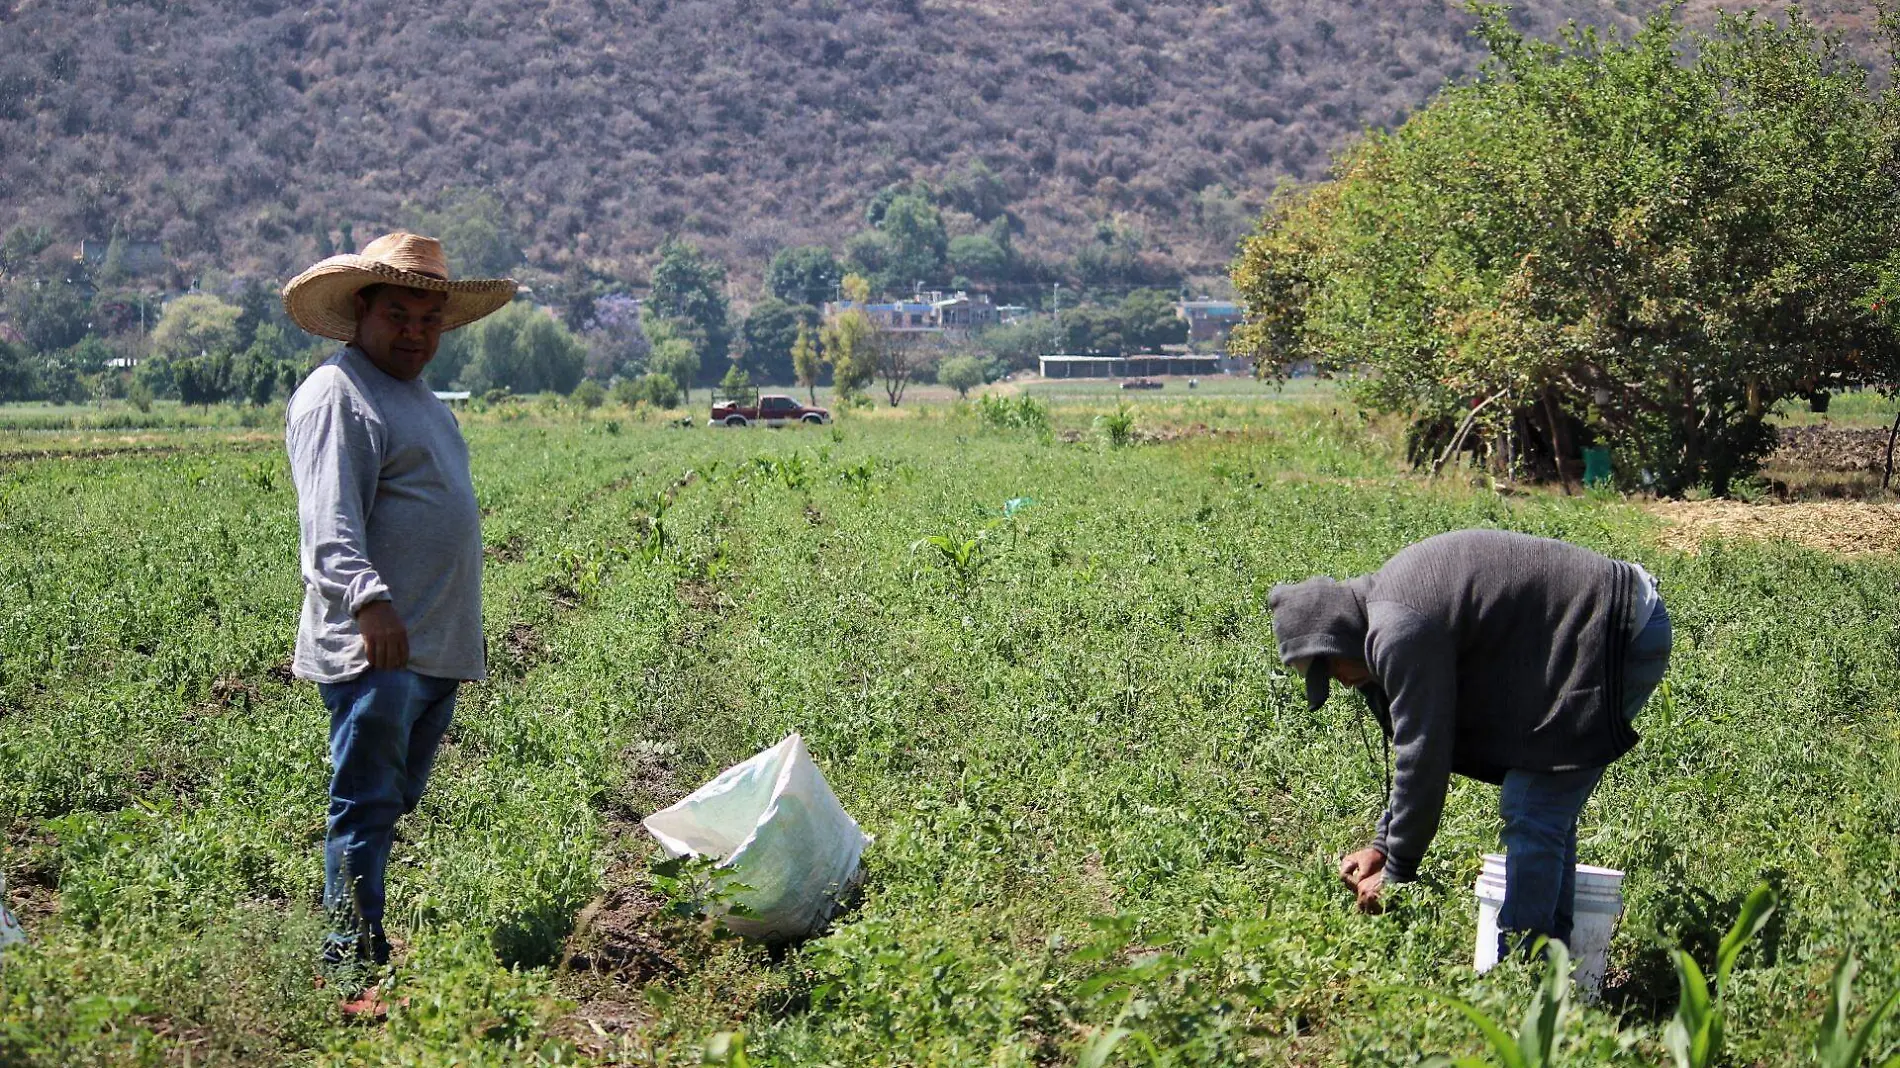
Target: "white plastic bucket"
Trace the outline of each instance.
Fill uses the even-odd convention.
[[[6,886],[4,874],[0,872],[0,951],[9,945],[25,942],[25,934],[13,915],[6,907]]]
[[[1606,967],[1606,953],[1623,905],[1620,887],[1623,871],[1580,864],[1577,868],[1572,939],[1568,948],[1574,963],[1573,982],[1587,996],[1598,992]],[[1497,965],[1499,945],[1499,915],[1505,896],[1505,856],[1486,853],[1474,891],[1478,904],[1478,915],[1474,965],[1480,974]]]

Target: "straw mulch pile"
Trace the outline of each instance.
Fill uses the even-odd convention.
[[[1703,501],[1656,501],[1648,509],[1668,521],[1658,540],[1668,548],[1691,553],[1697,552],[1705,539],[1743,539],[1792,542],[1803,546],[1844,555],[1900,554],[1900,505],[1875,504],[1857,501],[1819,501],[1778,504],[1753,504],[1724,500]]]

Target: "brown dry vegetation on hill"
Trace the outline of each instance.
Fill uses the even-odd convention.
[[[664,234],[684,233],[751,280],[780,246],[839,242],[861,225],[864,200],[881,186],[915,177],[945,179],[979,159],[1000,175],[1027,254],[1059,260],[1092,239],[1105,218],[1141,233],[1148,252],[1194,275],[1218,274],[1264,195],[1282,180],[1323,176],[1331,151],[1366,127],[1394,125],[1447,79],[1469,75],[1478,63],[1467,16],[1446,1],[1262,0],[1219,5],[1145,0],[1004,3],[949,0],[655,0],[411,6],[372,0],[214,4],[200,0],[0,0],[0,226],[48,224],[63,241],[120,233],[161,239],[173,260],[282,275],[315,256],[318,232],[353,222],[358,241],[459,189],[493,189],[506,201],[528,262],[557,271],[573,259],[637,278]],[[1653,3],[1560,0],[1532,5],[1523,20],[1546,36],[1568,18],[1627,27]],[[973,215],[951,213],[952,232],[976,229]],[[1871,14],[1842,4],[1846,26]]]

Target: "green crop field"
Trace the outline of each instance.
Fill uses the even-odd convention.
[[[1583,858],[1629,871],[1606,1001],[1573,1009],[1559,1063],[1660,1065],[1678,986],[1668,950],[1682,946],[1712,971],[1716,941],[1761,879],[1778,885],[1781,906],[1722,988],[1731,1064],[1807,1065],[1837,961],[1859,955],[1855,1018],[1900,984],[1900,565],[1771,545],[1708,545],[1691,557],[1657,548],[1655,519],[1619,501],[1426,482],[1397,468],[1390,435],[1325,398],[1178,397],[1173,388],[1135,403],[1133,445],[1110,447],[1113,396],[1054,406],[1055,425],[933,402],[925,415],[848,414],[832,429],[718,431],[524,406],[466,416],[490,555],[485,594],[493,677],[465,694],[429,796],[401,826],[391,871],[391,932],[403,943],[382,1024],[347,1024],[314,972],[328,721],[312,688],[285,677],[298,600],[294,497],[273,427],[14,436],[0,450],[0,863],[31,940],[0,965],[0,1062],[8,1065],[699,1064],[710,1037],[737,1031],[753,1065],[1064,1065],[1106,1052],[1111,1064],[1416,1064],[1426,1053],[1480,1054],[1473,1023],[1419,989],[1470,999],[1514,1027],[1537,978],[1523,965],[1473,976],[1474,877],[1496,840],[1495,789],[1459,783],[1421,883],[1400,890],[1386,916],[1357,916],[1333,874],[1334,857],[1368,839],[1383,799],[1356,696],[1310,715],[1273,654],[1265,594],[1278,580],[1370,570],[1405,543],[1451,528],[1497,526],[1571,539],[1643,563],[1659,576],[1678,629],[1673,674],[1641,720],[1644,743],[1611,771],[1584,817]],[[874,838],[863,899],[823,937],[775,957],[669,913],[639,819],[791,731],[802,732],[845,806]],[[934,534],[976,545],[954,556],[920,540]],[[1870,1052],[1900,1048],[1900,1023],[1888,1023]]]

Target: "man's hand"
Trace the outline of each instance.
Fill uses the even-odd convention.
[[[364,606],[355,616],[372,670],[392,670],[405,667],[409,658],[407,629],[389,600],[375,600]]]
[[[1342,857],[1339,866],[1339,874],[1344,884],[1355,893],[1358,908],[1363,912],[1375,914],[1381,911],[1380,896],[1384,881],[1383,872],[1386,861],[1385,853],[1374,847],[1367,847]]]

